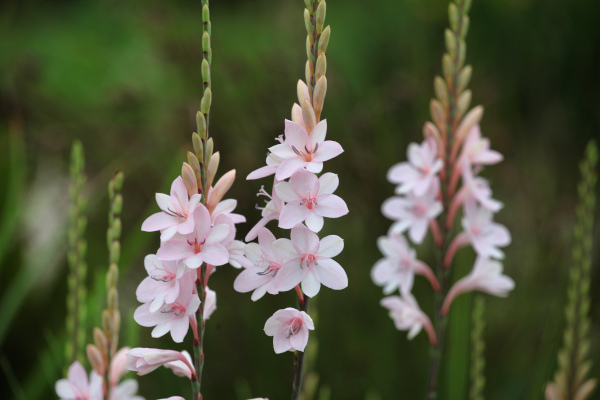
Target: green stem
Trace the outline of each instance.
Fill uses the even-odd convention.
[[[294,377],[292,391],[292,400],[297,400],[301,391],[303,374],[303,366],[304,364],[305,352],[299,351],[294,351]],[[300,304],[300,310],[308,313],[309,303],[310,298],[305,295],[303,296],[304,300]]]

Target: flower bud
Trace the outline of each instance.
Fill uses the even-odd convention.
[[[458,50],[457,69],[461,69],[463,66],[465,61],[466,55],[466,44],[464,40],[465,39],[459,39],[458,44]]]
[[[436,76],[434,80],[434,89],[437,97],[445,107],[448,107],[449,102],[448,99],[448,90],[445,81],[440,76]]]
[[[314,75],[313,64],[309,61],[306,62],[305,72],[305,76],[309,91],[309,94],[311,91],[311,81]],[[299,103],[302,104],[302,103],[303,102]]]
[[[457,79],[457,87],[456,89],[459,93],[463,91],[467,86],[471,78],[472,72],[472,68],[470,65],[466,65],[460,72]]]
[[[98,349],[105,359],[106,361],[107,353],[107,340],[105,335],[103,331],[99,328],[95,327],[93,331],[94,341],[95,344]]]
[[[432,99],[430,103],[430,110],[433,121],[443,135],[446,131],[446,123],[447,123],[445,110],[441,103],[438,100]]]
[[[117,191],[121,191],[124,179],[124,175],[122,171],[118,171],[114,174],[116,175],[113,177],[114,186],[114,190]]]
[[[301,80],[299,80],[297,84],[297,91],[298,101],[301,105],[304,101],[304,100],[308,100],[310,103],[310,96],[308,88],[306,84]]]
[[[182,177],[190,198],[194,195],[198,193],[198,188],[196,176],[194,171],[189,164],[184,162],[182,165],[182,170],[181,175]]]
[[[456,4],[454,3],[450,3],[448,11],[450,25],[452,29],[452,30],[457,31],[459,26],[460,18],[460,13]]]
[[[306,46],[307,58],[309,61],[313,61],[314,59],[314,57],[312,53],[312,46],[313,48],[312,38],[308,34],[306,41]]]
[[[310,10],[312,10],[312,7],[311,0],[304,0],[306,8]]]
[[[304,11],[304,18],[305,26],[307,33],[307,35],[311,41],[311,45],[312,43],[312,25],[310,19],[310,14],[307,8]]]
[[[118,306],[118,293],[115,287],[111,287],[108,292],[107,301],[109,310],[110,309],[116,309]]]
[[[323,76],[326,74],[327,64],[326,58],[325,54],[321,53],[318,57],[317,59],[315,73],[315,80],[317,81]]]
[[[89,343],[86,348],[87,356],[90,364],[96,373],[103,377],[106,372],[106,367],[105,362],[101,353],[97,347]]]
[[[202,188],[201,173],[201,171],[199,161],[197,157],[193,153],[188,151],[187,156],[188,154],[188,161],[194,173],[196,181],[197,188],[200,189]]]
[[[118,195],[117,193],[112,203],[112,210],[111,210],[113,214],[120,214],[122,210],[123,200],[123,198],[121,194],[119,193]]]
[[[211,83],[210,67],[208,61],[204,58],[202,62],[201,71],[204,85],[209,84]]]
[[[111,355],[115,354],[118,348],[119,335],[120,323],[120,312],[116,309],[115,309],[112,316],[112,320],[111,345]]]
[[[196,115],[197,124],[197,128],[198,134],[200,139],[206,139],[206,130],[207,132],[206,120],[202,112],[198,111]],[[199,153],[199,150],[194,147],[197,154]],[[199,156],[200,161],[203,158]]]
[[[111,241],[113,240],[117,240],[120,238],[121,234],[122,226],[121,219],[119,218],[115,218],[112,222],[112,226],[110,227]]]
[[[205,24],[206,23],[210,21],[210,16],[209,9],[207,4],[205,4],[203,5],[202,14],[202,20]]]
[[[437,147],[438,157],[443,160],[444,158],[444,151],[443,140],[439,131],[434,124],[430,122],[425,122],[423,129],[423,135],[426,140],[432,139],[436,141]]]
[[[302,104],[302,113],[303,119],[307,133],[309,134],[313,131],[312,130],[316,124],[316,118],[314,110],[310,103],[306,99]]]
[[[325,53],[327,49],[331,31],[330,26],[327,26],[322,32],[318,42],[318,54]]]
[[[327,80],[325,76],[321,76],[316,83],[314,92],[313,97],[314,110],[316,121],[319,121],[322,111],[324,103],[326,93],[327,89]]]
[[[449,90],[452,90],[453,85],[453,81],[454,67],[452,59],[449,54],[444,54],[442,60],[442,67],[444,78],[446,81]]]
[[[212,93],[210,88],[207,88],[201,101],[201,105],[200,109],[203,114],[207,114],[209,113],[212,101]]]
[[[298,124],[303,125],[302,113],[302,109],[301,108],[298,104],[294,103],[291,114],[292,118],[292,121]]]
[[[204,53],[210,53],[210,36],[208,32],[204,32],[203,34],[202,41],[202,48]]]
[[[326,14],[326,5],[325,0],[321,1],[317,9],[316,14],[316,28],[317,34],[321,34],[323,30],[324,22]]]
[[[112,244],[110,249],[111,259],[110,261],[116,263],[118,262],[120,254],[120,242],[118,241],[114,241]]]
[[[445,40],[446,48],[448,52],[453,59],[456,58],[457,42],[457,40],[455,35],[450,29],[446,29],[445,32]]]
[[[209,191],[217,172],[220,160],[220,156],[219,152],[215,152],[217,153],[213,154],[208,164],[207,170],[206,172],[207,188],[207,192]]]
[[[463,18],[461,27],[460,36],[461,38],[465,38],[468,32],[469,27],[470,23],[470,19],[469,19],[468,15],[463,15]]]
[[[196,157],[199,162],[204,159],[203,158],[203,146],[202,141],[199,135],[195,132],[194,132],[192,136],[192,142],[194,150]],[[201,112],[197,114],[202,115],[202,118],[204,118]],[[193,167],[193,163],[190,163],[192,166]],[[189,156],[188,159],[189,161]]]
[[[471,90],[465,90],[459,97],[457,101],[455,112],[455,121],[459,121],[465,113],[469,108],[472,96]]]
[[[111,315],[108,311],[109,310],[103,310],[102,315],[102,323],[104,332],[107,334],[107,343],[111,338],[111,333],[113,329],[113,323]]]
[[[220,178],[214,186],[214,187],[210,192],[209,198],[206,206],[210,213],[212,213],[217,205],[222,199],[227,192],[231,187],[235,179],[236,173],[236,169],[229,171]]]
[[[459,125],[456,131],[456,141],[462,141],[467,134],[474,125],[479,124],[483,116],[484,110],[482,106],[476,106],[470,111],[469,111]]]
[[[205,163],[210,160],[213,154],[214,144],[213,140],[214,139],[210,138],[206,141],[205,161]]]

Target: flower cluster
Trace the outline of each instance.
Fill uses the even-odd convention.
[[[305,106],[294,104],[292,111],[292,120],[286,120],[284,135],[277,138],[279,143],[268,150],[267,165],[249,174],[247,179],[256,179],[275,174],[271,195],[262,187],[259,194],[267,197],[268,201],[262,211],[262,218],[246,237],[246,242],[258,238],[258,243],[247,243],[244,252],[248,263],[243,263],[244,269],[234,282],[234,288],[241,293],[253,291],[252,300],[256,301],[267,293],[274,294],[296,288],[302,304],[304,296],[313,297],[318,294],[322,285],[338,291],[347,287],[348,282],[346,272],[333,258],[343,251],[343,239],[335,235],[330,235],[320,239],[317,234],[323,227],[325,218],[337,218],[349,213],[345,201],[334,194],[339,184],[338,176],[332,173],[316,174],[323,170],[323,162],[335,157],[343,152],[339,143],[326,139],[327,121],[323,120],[317,123],[308,88],[304,82],[298,81],[299,102]],[[304,351],[308,338],[308,330],[315,328],[307,313],[291,308],[277,311],[265,324],[265,334],[274,337],[274,348],[276,353],[292,350]],[[268,221],[278,220],[278,227],[291,230],[289,239],[277,239],[270,230],[265,227]]]
[[[469,245],[475,250],[477,257],[473,270],[469,275],[459,280],[447,293],[441,313],[446,315],[452,301],[457,295],[469,291],[478,290],[501,296],[506,295],[514,286],[513,280],[502,274],[502,265],[499,261],[504,255],[500,248],[507,246],[512,238],[504,225],[493,222],[493,216],[503,205],[492,197],[489,181],[477,175],[484,165],[495,164],[502,160],[501,154],[490,149],[489,140],[481,137],[479,125],[475,122],[465,135],[459,155],[451,157],[449,161],[453,166],[449,186],[443,194],[441,190],[440,174],[446,174],[449,170],[444,168],[445,143],[439,135],[428,135],[421,144],[410,143],[407,153],[408,161],[396,164],[388,172],[388,180],[396,186],[395,195],[382,204],[382,214],[393,221],[387,236],[378,238],[378,246],[384,257],[375,264],[371,272],[373,281],[383,288],[384,294],[390,294],[399,288],[400,295],[382,299],[381,304],[389,309],[398,329],[409,330],[409,338],[414,337],[424,325],[432,343],[437,341],[429,319],[420,309],[411,293],[415,274],[426,276],[434,290],[439,290],[439,284],[435,273],[422,261],[417,260],[415,250],[411,248],[404,234],[415,244],[421,244],[425,239],[427,232],[431,231],[435,245],[443,247],[438,219],[445,210],[448,216],[442,229],[451,230],[456,213],[462,208],[464,215],[462,219],[462,231],[456,235],[449,246],[442,261],[445,267],[450,267],[455,253],[460,248]],[[443,198],[448,198],[449,209],[444,210]]]

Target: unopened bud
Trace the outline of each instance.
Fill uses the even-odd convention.
[[[111,246],[110,250],[111,258],[110,262],[118,263],[118,262],[120,255],[120,242],[116,241],[114,241]]]
[[[210,53],[210,36],[208,32],[204,32],[202,38],[202,48],[204,53]]]
[[[111,343],[111,355],[115,354],[118,348],[119,334],[121,318],[120,320],[120,314],[118,310],[115,310],[112,316],[112,320]]]
[[[440,76],[436,76],[434,80],[434,89],[437,97],[445,107],[448,107],[449,102],[448,101],[448,91],[447,86],[444,80]]]
[[[119,193],[120,194],[116,194],[112,203],[112,210],[111,210],[114,215],[117,215],[121,213],[123,204],[123,198],[121,194]]]
[[[316,28],[317,34],[321,34],[323,30],[324,23],[326,14],[326,5],[325,1],[321,1],[317,9],[316,14]]]
[[[306,41],[306,45],[307,59],[312,62],[314,59],[314,57],[312,53],[312,48],[313,44],[312,39],[308,34]]]
[[[106,366],[103,358],[101,353],[97,347],[89,343],[86,348],[87,356],[91,366],[98,375],[103,376],[106,374]]]
[[[469,27],[470,23],[470,19],[468,15],[463,15],[463,18],[461,26],[460,35],[461,38],[465,38],[468,32]]]
[[[190,165],[194,173],[196,180],[196,184],[198,189],[202,188],[201,175],[201,173],[199,161],[197,157],[193,153],[188,151],[187,155],[188,157],[188,162]]]
[[[227,192],[231,187],[235,179],[236,174],[236,170],[231,170],[223,175],[216,183],[210,193],[209,199],[206,205],[210,213],[212,213],[218,204]]]
[[[327,64],[326,58],[325,54],[321,53],[318,57],[317,59],[315,73],[315,80],[317,81],[323,76],[326,74]]]
[[[325,53],[327,49],[331,31],[330,26],[327,26],[322,32],[318,42],[318,54]]]
[[[452,90],[453,86],[454,65],[452,59],[449,54],[444,54],[442,60],[442,68],[444,76],[444,78],[446,81],[449,90]]]
[[[205,4],[203,5],[202,14],[202,20],[205,24],[206,23],[210,21],[210,16],[209,9],[207,4]]]
[[[309,134],[313,131],[312,130],[316,124],[316,118],[314,110],[310,103],[306,99],[302,104],[302,113],[304,124],[308,134]]]
[[[314,73],[313,66],[312,62],[308,61],[306,63],[305,72],[305,76],[309,91],[309,94],[311,91],[311,81],[313,77]]]
[[[462,140],[474,125],[479,124],[483,116],[484,110],[482,106],[477,106],[467,113],[459,125],[456,131],[456,141],[462,141]]]
[[[213,154],[214,144],[213,138],[211,136],[206,142],[205,161],[205,163],[211,159]]]
[[[472,96],[472,94],[470,90],[465,90],[459,97],[456,104],[455,117],[454,115],[455,120],[460,120],[469,108]]]
[[[207,114],[209,113],[212,101],[212,93],[210,88],[207,88],[201,101],[201,105],[200,109],[203,114]]]
[[[320,117],[322,112],[325,98],[327,89],[327,80],[325,76],[321,76],[316,83],[314,92],[313,97],[314,110],[316,121],[320,121]]]
[[[194,195],[198,193],[198,186],[196,176],[194,171],[189,164],[184,162],[182,165],[182,171],[181,175],[182,177],[190,198]]]
[[[294,122],[298,124],[303,125],[302,113],[302,109],[301,108],[298,104],[294,103],[291,114],[292,120]]]
[[[118,267],[116,263],[112,262],[111,262],[106,278],[106,284],[107,288],[113,288],[117,287],[118,281]]]
[[[203,160],[203,150],[204,152],[202,141],[199,134],[194,132],[192,136],[192,142],[195,154],[198,160]],[[201,112],[197,114],[202,115],[202,118],[204,118]]]
[[[213,182],[217,172],[220,160],[220,152],[215,152],[217,153],[213,154],[208,164],[206,174],[207,186],[207,190],[209,190]]]
[[[307,8],[304,11],[304,17],[305,27],[307,32],[307,36],[311,39],[311,45],[312,43],[312,25],[310,19],[310,14]]]
[[[463,66],[465,61],[466,55],[466,45],[465,41],[462,38],[458,40],[458,51],[456,68],[460,70]]]
[[[448,52],[452,58],[456,58],[457,42],[455,34],[449,29],[445,29],[445,40],[446,48]]]
[[[115,287],[109,289],[107,298],[108,308],[111,309],[117,309],[118,307],[118,293]]]
[[[197,128],[198,134],[201,139],[206,139],[206,133],[207,129],[206,120],[202,112],[198,111],[196,115]]]
[[[306,84],[301,80],[299,80],[297,84],[297,91],[298,101],[301,105],[304,101],[304,100],[308,100],[310,103],[310,97],[309,90]]]
[[[448,11],[450,25],[452,29],[452,30],[457,31],[459,26],[460,18],[460,13],[458,8],[456,4],[454,3],[450,3]]]
[[[457,79],[457,85],[456,89],[459,93],[463,91],[467,86],[471,78],[472,72],[472,68],[470,65],[466,65],[460,72]]]
[[[207,60],[203,59],[202,63],[201,70],[203,81],[203,83],[207,84],[211,83],[210,66]]]
[[[438,128],[441,132],[445,132],[446,122],[446,114],[442,105],[438,100],[432,99],[430,103],[430,111],[433,121]]]
[[[310,10],[312,10],[312,7],[311,0],[304,0],[306,8]]]
[[[108,334],[107,341],[111,339],[111,334],[113,327],[113,322],[111,316],[107,309],[102,312],[102,320],[103,328],[104,332]]]
[[[122,226],[121,219],[119,218],[115,218],[112,223],[111,230],[111,240],[117,240],[120,238],[121,234]]]
[[[94,342],[96,346],[102,355],[105,356],[107,351],[107,340],[105,335],[103,331],[99,328],[95,327],[93,331]]]
[[[117,191],[121,191],[122,189],[124,179],[124,175],[122,171],[117,171],[113,179],[114,185],[114,190]]]

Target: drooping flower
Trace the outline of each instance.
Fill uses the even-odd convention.
[[[419,307],[415,299],[410,293],[406,293],[402,297],[396,296],[391,296],[383,298],[380,302],[381,305],[389,310],[389,315],[394,321],[395,325],[398,330],[408,330],[408,340],[413,339],[424,327],[428,334],[430,343],[435,344],[437,340],[433,327],[429,318]]]
[[[165,368],[171,369],[176,376],[185,377],[192,380],[192,376],[195,374],[195,370],[192,359],[189,353],[185,349],[181,352],[188,362],[184,362],[179,359],[179,360],[168,362],[164,364]]]
[[[134,379],[127,379],[112,389],[109,400],[146,400],[142,397],[136,395],[138,388],[138,382]]]
[[[403,235],[390,232],[387,237],[380,237],[377,243],[380,250],[385,257],[377,262],[371,270],[371,277],[376,284],[383,287],[384,294],[388,295],[399,288],[401,293],[406,294],[412,290],[414,279],[414,274],[420,274],[425,276],[430,282],[434,290],[438,290],[439,285],[435,276],[429,267],[424,263],[416,259],[416,254],[415,250],[411,248]]]
[[[165,241],[170,239],[177,233],[184,235],[191,233],[194,228],[194,221],[192,215],[197,206],[200,204],[201,194],[194,194],[190,199],[182,177],[180,176],[172,183],[170,196],[165,194],[159,193],[156,194],[156,200],[162,211],[152,215],[146,219],[142,225],[142,231],[151,232],[161,230],[161,241]]]
[[[309,330],[314,330],[314,325],[313,321],[309,315],[303,311],[300,311],[294,308],[289,307],[282,310],[276,311],[266,322],[264,329],[265,333],[269,336],[273,336],[274,349],[276,354],[280,354],[287,351],[304,351],[308,340]]]
[[[245,238],[245,241],[248,242],[256,238],[260,229],[266,226],[267,223],[273,220],[278,220],[284,205],[284,202],[277,195],[275,187],[280,181],[274,180],[272,195],[268,194],[262,185],[257,196],[264,196],[270,199],[263,208],[257,206],[255,207],[261,210],[262,219],[252,228]]]
[[[162,243],[157,253],[157,257],[161,260],[173,261],[178,260],[184,260],[185,265],[189,268],[196,269],[201,266],[203,262],[216,266],[219,266],[227,263],[229,259],[229,255],[227,250],[220,242],[226,238],[231,228],[229,224],[221,224],[211,227],[211,219],[208,210],[200,203],[193,214],[195,226],[192,232],[187,235],[176,235],[170,240]]]
[[[322,229],[324,222],[323,217],[338,218],[348,213],[347,205],[339,196],[332,194],[337,188],[339,184],[339,179],[337,175],[332,173],[326,173],[318,178],[314,173],[304,170],[299,170],[292,175],[289,182],[282,182],[276,185],[275,189],[278,195],[286,204],[281,212],[279,220],[279,228],[290,229],[304,221],[309,229],[316,233]]]
[[[421,244],[427,232],[429,221],[435,218],[442,212],[443,208],[441,203],[437,197],[439,190],[439,184],[435,180],[434,183],[423,196],[419,197],[413,193],[409,193],[404,197],[395,196],[388,199],[382,204],[382,212],[384,216],[395,221],[390,230],[396,233],[402,233],[408,230],[410,239],[415,243]]]
[[[269,150],[274,156],[281,160],[276,167],[275,175],[277,180],[283,180],[288,178],[296,171],[303,168],[315,173],[321,172],[323,167],[323,162],[332,159],[344,151],[338,142],[325,140],[327,128],[327,123],[325,119],[318,123],[309,134],[304,127],[292,121],[285,120],[285,138],[284,142],[271,147]],[[257,178],[270,175],[272,168],[267,170],[263,168],[250,174],[247,179],[257,179]]]
[[[258,234],[258,239],[259,243],[247,243],[245,251],[246,258],[252,262],[251,266],[245,268],[238,276],[234,282],[234,289],[239,292],[244,293],[254,290],[251,297],[254,302],[263,297],[265,293],[276,294],[279,292],[276,287],[275,282],[277,274],[285,262],[285,253],[280,250],[274,245],[277,241],[274,235],[266,228],[262,228]]]
[[[134,371],[138,373],[138,375],[145,375],[153,371],[163,365],[173,362],[179,361],[186,365],[190,371],[195,371],[193,366],[189,359],[181,352],[171,350],[167,350],[148,348],[133,348],[127,354],[127,367],[130,371]]]
[[[473,202],[467,202],[464,207],[465,215],[462,220],[463,230],[460,234],[456,236],[449,247],[444,263],[449,266],[455,253],[459,248],[471,243],[474,249],[479,256],[500,259],[504,259],[504,253],[498,248],[507,246],[511,241],[511,237],[510,233],[506,227],[500,224],[493,222],[493,213],[487,209],[479,206]]]
[[[437,146],[435,141],[431,138],[423,142],[420,146],[414,142],[410,144],[407,151],[408,162],[399,163],[391,167],[386,177],[391,183],[399,185],[396,190],[396,194],[405,194],[413,191],[416,196],[423,196],[434,183],[438,179],[437,175],[444,163],[437,156]]]
[[[150,312],[154,312],[161,308],[164,303],[169,304],[174,302],[179,295],[180,289],[180,282],[183,280],[190,282],[189,287],[191,288],[194,277],[194,272],[186,268],[182,261],[160,261],[155,254],[145,256],[144,262],[146,270],[149,276],[142,281],[136,291],[137,300],[143,303],[151,303],[150,308]]]
[[[82,365],[76,360],[70,367],[68,373],[68,379],[61,379],[55,383],[55,389],[56,393],[60,398],[62,400],[104,400],[103,385],[103,377],[94,371],[91,372],[89,380],[86,372]]]
[[[183,287],[178,297],[173,303],[163,305],[160,309],[155,312],[150,312],[150,303],[146,303],[138,307],[134,314],[135,321],[142,326],[149,327],[156,326],[152,332],[152,337],[160,337],[170,332],[174,341],[178,343],[182,342],[189,329],[190,316],[194,316],[200,304],[200,300],[197,294],[191,292],[193,290],[183,290]]]
[[[506,297],[509,291],[513,290],[515,285],[514,281],[509,277],[502,274],[503,270],[502,264],[498,261],[490,259],[486,257],[478,256],[473,269],[470,274],[461,279],[454,284],[445,299],[442,310],[442,314],[447,314],[452,301],[460,294],[476,290],[502,297]]]
[[[334,290],[340,290],[346,288],[348,284],[348,278],[343,268],[331,258],[336,256],[343,250],[344,244],[343,239],[335,235],[326,236],[320,241],[316,234],[302,225],[298,225],[291,229],[291,240],[281,239],[273,245],[286,261],[278,272],[275,285],[277,290],[282,291],[290,290],[301,283],[304,294],[313,298],[319,291],[322,284]]]

